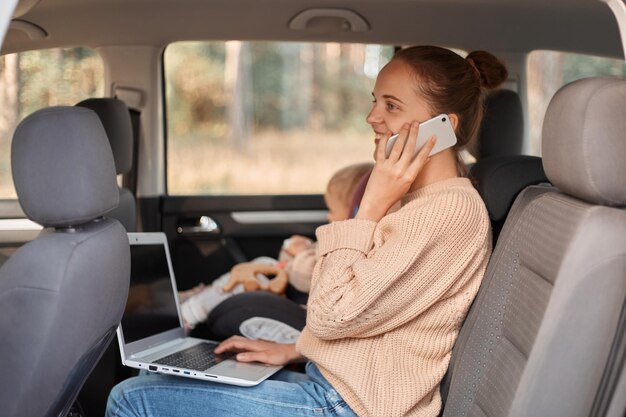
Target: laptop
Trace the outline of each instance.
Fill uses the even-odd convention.
[[[281,366],[273,366],[257,363],[242,363],[235,360],[232,354],[216,355],[212,352],[218,343],[211,341],[189,337],[185,334],[176,285],[165,234],[161,233],[128,233],[131,253],[131,271],[129,295],[123,317],[117,331],[118,340],[123,364],[133,368],[197,379],[242,386],[255,386],[279,370]]]

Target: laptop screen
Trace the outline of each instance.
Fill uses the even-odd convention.
[[[129,343],[176,328],[180,327],[176,305],[176,301],[168,266],[167,257],[164,244],[147,244],[131,244],[131,272],[129,294],[126,307],[121,321],[125,343]]]

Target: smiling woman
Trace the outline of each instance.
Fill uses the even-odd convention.
[[[432,47],[417,47],[398,51],[390,64],[385,67],[384,71],[390,73],[386,76],[378,78],[373,94],[374,98],[374,105],[367,118],[375,133],[377,141],[399,132],[403,124],[408,119],[423,122],[438,114],[448,114],[455,131],[457,139],[455,150],[461,150],[476,137],[484,111],[482,91],[494,88],[506,80],[508,74],[506,69],[496,57],[489,53],[482,51],[471,52],[464,60],[456,53],[442,48]],[[465,164],[456,151],[457,171],[462,175],[466,172]],[[443,67],[451,76],[440,74]],[[407,90],[406,85],[413,85],[413,90]],[[445,151],[441,154],[451,154],[451,151]]]
[[[468,179],[459,177],[456,151],[448,149],[429,157],[435,141],[428,142],[414,158],[419,121],[433,116],[432,109],[449,114],[458,133],[467,141],[475,133],[465,127],[480,121],[483,93],[503,80],[506,71],[496,58],[486,53],[474,53],[476,62],[472,64],[450,51],[436,47],[412,47],[395,56],[379,73],[374,90],[375,102],[367,120],[379,135],[375,148],[375,164],[354,220],[338,221],[318,228],[317,262],[313,274],[307,310],[307,323],[296,344],[279,344],[234,336],[215,348],[215,353],[238,352],[237,361],[278,365],[307,360],[306,375],[285,371],[251,389],[155,376],[144,376],[125,381],[112,390],[107,409],[107,416],[181,416],[201,410],[206,415],[257,415],[292,416],[296,409],[299,416],[316,416],[321,412],[330,416],[435,416],[441,408],[439,384],[446,371],[452,348],[463,318],[478,289],[491,251],[489,220],[484,204]],[[458,75],[457,68],[465,68],[467,83],[464,90],[450,89]],[[400,134],[388,158],[385,154],[387,140],[395,128]]]

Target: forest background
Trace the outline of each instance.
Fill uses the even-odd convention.
[[[320,193],[333,171],[349,163],[371,159],[373,138],[365,117],[371,106],[371,93],[377,72],[392,55],[394,49],[389,46],[325,43],[230,42],[185,42],[169,46],[164,55],[166,90],[168,191],[172,194],[259,194]],[[85,98],[104,96],[102,62],[95,51],[85,48],[25,52],[0,57],[0,198],[14,198],[8,154],[13,130],[21,119],[39,108],[55,105],[72,105]],[[624,75],[626,71],[624,61],[546,51],[532,52],[528,60],[528,82],[529,120],[531,141],[527,153],[540,155],[540,131],[547,103],[559,87],[570,81],[592,75]]]

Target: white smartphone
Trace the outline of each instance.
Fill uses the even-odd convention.
[[[430,137],[435,136],[436,138],[436,143],[429,156],[437,153],[443,150],[453,146],[457,143],[457,139],[454,130],[447,114],[441,114],[421,123],[420,122],[417,140],[417,145],[415,149],[415,155],[424,146]],[[388,158],[399,134],[394,134],[388,141],[386,149],[386,157]]]

